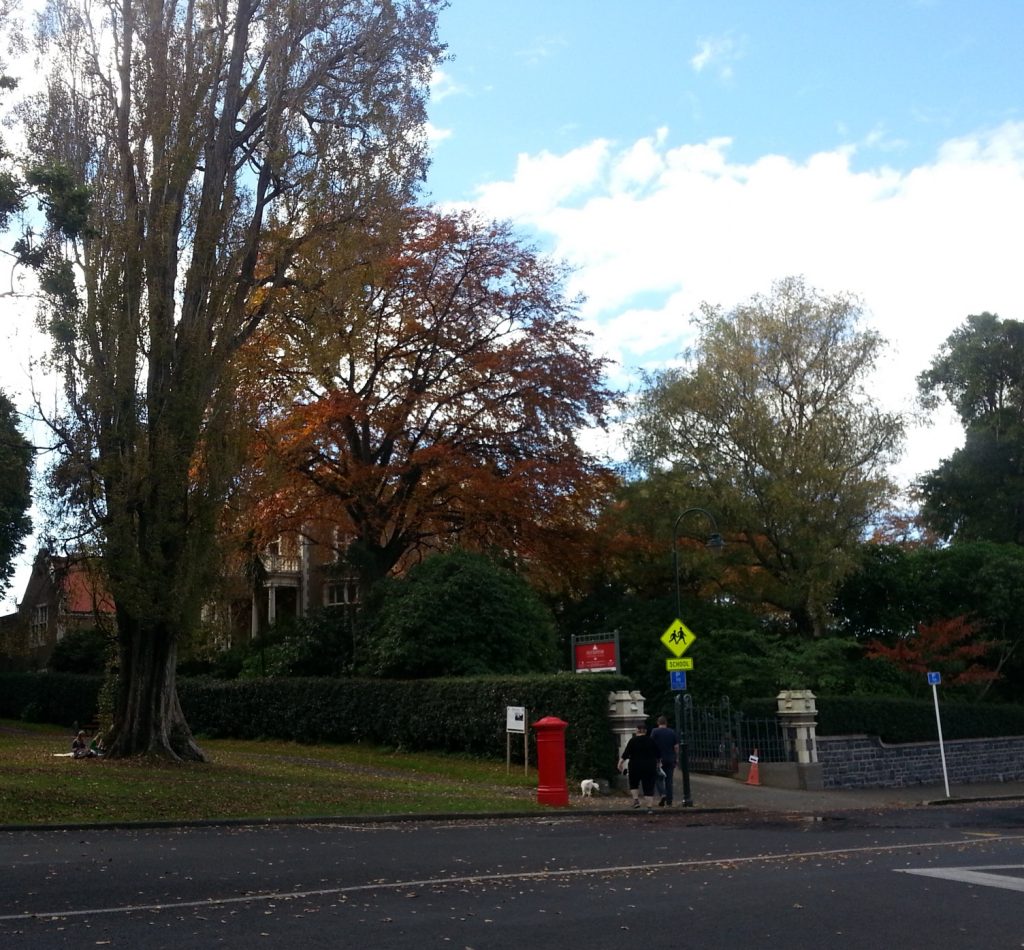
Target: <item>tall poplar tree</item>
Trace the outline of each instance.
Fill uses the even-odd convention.
[[[179,707],[175,685],[176,643],[196,621],[213,563],[213,526],[237,470],[238,446],[231,413],[234,355],[259,326],[275,288],[288,284],[292,261],[315,235],[367,227],[370,218],[407,204],[425,170],[424,102],[431,73],[442,51],[435,34],[439,0],[52,0],[39,24],[38,43],[48,72],[45,92],[25,110],[30,147],[38,162],[29,175],[48,217],[50,233],[21,241],[20,252],[39,270],[48,301],[41,316],[54,340],[53,360],[65,379],[67,413],[53,421],[62,458],[53,475],[55,488],[94,519],[116,609],[120,657],[111,753],[202,758]]]

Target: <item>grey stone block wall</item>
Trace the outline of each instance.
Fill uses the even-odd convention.
[[[941,784],[943,780],[941,755],[938,742],[889,745],[872,736],[852,735],[835,737],[817,737],[818,756],[825,788],[891,787]],[[944,742],[948,777],[951,784],[1024,780],[1024,736],[951,741]]]

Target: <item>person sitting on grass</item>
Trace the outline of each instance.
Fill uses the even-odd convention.
[[[86,742],[85,736],[85,732],[80,730],[73,741],[71,746],[72,758],[84,758],[94,756],[97,754],[89,748]]]
[[[105,753],[104,739],[102,733],[97,732],[89,744],[89,754],[95,756],[103,756]]]

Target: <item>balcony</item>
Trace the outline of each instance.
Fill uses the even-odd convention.
[[[293,556],[269,553],[261,554],[261,562],[266,573],[268,583],[292,583],[297,584],[300,570],[300,559],[297,555]]]

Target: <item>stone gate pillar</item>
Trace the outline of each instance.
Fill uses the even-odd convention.
[[[822,769],[818,762],[816,735],[816,697],[811,690],[782,690],[777,697],[777,717],[784,730],[791,754],[797,765],[800,787],[806,789],[819,789],[823,787]]]
[[[645,699],[639,691],[618,690],[610,692],[608,696],[609,708],[608,715],[612,731],[616,740],[617,755],[621,756],[626,744],[635,731],[637,723],[646,720],[645,707]]]

